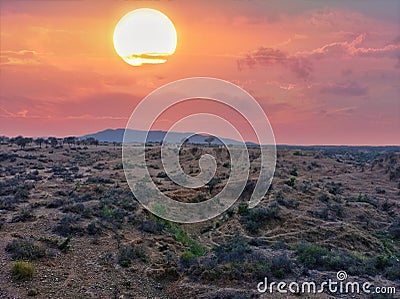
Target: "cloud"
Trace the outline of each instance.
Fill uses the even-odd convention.
[[[28,113],[28,111],[29,110],[25,109],[24,110],[17,112],[17,115],[22,117],[26,117]]]
[[[313,61],[323,59],[336,59],[357,57],[360,58],[386,58],[396,60],[395,67],[400,69],[400,37],[397,37],[388,44],[376,47],[369,47],[363,46],[367,34],[364,33],[356,35],[348,41],[333,42],[308,51],[300,51],[294,54],[287,53],[277,48],[267,47],[262,47],[241,56],[237,61],[237,65],[239,70],[246,68],[266,67],[281,66],[289,70],[299,78],[308,80],[313,72]],[[357,94],[366,93],[366,91],[351,84],[348,86],[338,86],[341,92],[352,94]]]
[[[99,92],[90,95],[77,98],[72,102],[61,101],[59,102],[50,102],[37,97],[24,98],[19,96],[2,98],[0,100],[0,119],[8,118],[12,119],[16,118],[47,119],[76,119],[123,120],[127,120],[141,98],[136,95],[120,92]]]
[[[0,107],[0,118],[23,118],[27,117],[27,115],[29,111],[26,109],[24,109],[15,113],[11,112],[6,109],[2,107]]]
[[[332,116],[348,116],[354,114],[357,108],[356,106],[352,106],[350,107],[346,107],[335,109],[327,110],[323,109],[318,112],[322,114],[325,116],[331,117]]]
[[[368,91],[367,87],[360,86],[357,82],[351,81],[352,82],[336,83],[331,83],[325,86],[323,86],[320,90],[320,92],[326,94],[330,94],[342,96],[362,96],[367,95]]]
[[[7,65],[35,65],[40,64],[40,60],[38,56],[39,54],[38,52],[29,50],[22,50],[18,51],[3,51],[1,52],[0,61],[0,65],[4,66]]]
[[[265,82],[266,85],[271,86],[278,88],[282,90],[288,91],[294,89],[299,86],[297,83],[286,82],[282,82],[275,80],[269,80]]]
[[[384,57],[393,58],[397,58],[400,54],[400,44],[393,43],[386,45],[383,47],[374,48],[368,47],[369,48],[358,46],[365,40],[366,34],[359,34],[356,38],[349,42],[348,41],[340,42],[334,42],[308,52],[300,52],[297,54],[305,57],[321,59],[321,58],[348,57],[352,57],[356,56],[361,57],[367,57],[380,58]]]
[[[257,67],[255,66],[268,67],[278,65],[280,65],[290,70],[294,73],[300,78],[306,79],[310,77],[312,70],[312,66],[309,60],[306,59],[306,58],[290,55],[278,49],[264,47],[260,47],[260,48],[252,52],[247,54],[243,57],[237,60],[238,69],[241,70],[245,67],[252,68]]]

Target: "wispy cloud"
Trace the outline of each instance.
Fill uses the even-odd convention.
[[[356,56],[361,57],[367,57],[382,58],[380,57],[397,58],[400,54],[400,43],[391,43],[384,46],[375,48],[370,47],[366,47],[358,46],[366,39],[366,34],[361,34],[351,41],[337,42],[330,43],[321,47],[311,50],[313,51],[298,52],[297,54],[304,57],[315,58],[335,58]]]
[[[351,106],[349,107],[345,107],[337,109],[325,110],[324,109],[319,112],[323,114],[323,115],[331,117],[332,116],[348,116],[353,113],[358,108],[355,106]]]
[[[252,52],[245,55],[241,58],[237,60],[238,69],[241,70],[246,67],[249,68],[253,68],[257,66],[266,67],[277,65],[280,65],[288,69],[294,73],[300,78],[306,79],[310,77],[312,70],[312,66],[310,62],[306,58],[290,55],[283,51],[278,49],[264,47],[260,47],[260,48]]]
[[[2,107],[0,107],[0,112],[1,110],[0,117],[3,118],[23,118],[27,117],[27,115],[29,111],[26,109],[21,110],[15,113],[11,112],[6,109]]]
[[[368,88],[364,86],[362,86],[358,83],[353,81],[349,82],[335,83],[330,83],[320,89],[321,93],[338,95],[341,96],[363,96],[367,94],[368,92]]]
[[[39,53],[35,51],[29,50],[21,50],[19,51],[2,51],[0,55],[0,65],[4,66],[9,65],[35,65],[40,64]]]

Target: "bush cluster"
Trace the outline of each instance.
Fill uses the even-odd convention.
[[[389,228],[389,234],[395,239],[396,239],[400,240],[400,219],[399,217]]]
[[[76,215],[72,214],[67,214],[67,215],[60,219],[56,226],[54,227],[53,231],[58,234],[64,237],[68,237],[76,235],[83,235],[84,231],[84,229],[80,224],[80,217]]]
[[[368,257],[353,253],[334,250],[329,250],[313,243],[299,243],[296,247],[297,260],[305,267],[309,269],[315,269],[329,271],[338,271],[342,270],[351,275],[371,275],[382,274],[391,280],[400,279],[400,261],[394,257],[382,255],[374,257]]]
[[[197,259],[195,262],[187,263],[182,265],[189,276],[193,279],[198,279],[206,281],[224,281],[237,282],[262,279],[266,277],[274,276],[281,279],[291,272],[292,262],[286,254],[281,254],[269,259],[260,249],[252,245],[241,236],[237,235],[231,240],[216,247],[206,255]]]
[[[129,267],[134,260],[140,260],[144,261],[146,260],[146,256],[145,251],[143,247],[135,246],[124,246],[119,249],[118,256],[118,264],[119,264],[123,267]]]
[[[46,256],[46,248],[38,244],[32,239],[18,239],[12,241],[6,245],[6,252],[10,253],[12,258],[15,259],[33,260],[41,258]]]
[[[263,226],[274,220],[280,220],[279,211],[279,207],[276,203],[266,207],[261,207],[250,209],[246,209],[242,208],[240,222],[244,225],[248,232],[254,234],[258,233],[259,229]]]

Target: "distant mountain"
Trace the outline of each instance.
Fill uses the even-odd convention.
[[[105,130],[92,134],[87,135],[80,137],[81,139],[94,138],[102,142],[123,142],[124,132],[125,134],[125,129],[119,128],[121,129],[109,129]],[[169,132],[169,143],[180,143],[188,134],[192,135],[189,142],[195,144],[207,144],[209,143],[205,140],[211,136],[192,133]],[[135,130],[127,129],[127,139],[130,142],[140,142],[146,138],[147,131]],[[154,131],[150,131],[147,136],[147,142],[159,142],[163,141],[167,133],[168,132],[156,130]],[[210,144],[217,145],[222,145],[223,141],[227,144],[232,145],[236,145],[241,143],[239,141],[227,138],[222,138],[216,137]],[[246,142],[247,145],[257,145],[256,143]]]
[[[103,142],[122,142],[125,129],[114,129],[116,130],[111,129],[107,129],[99,132],[82,136],[81,139],[95,138],[96,139]]]

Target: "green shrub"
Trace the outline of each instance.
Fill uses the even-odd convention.
[[[240,235],[236,235],[233,239],[214,248],[214,251],[218,260],[221,262],[232,262],[243,261],[247,255],[251,253],[251,248],[246,240]]]
[[[34,269],[33,265],[31,263],[23,261],[17,261],[12,263],[11,274],[14,279],[19,280],[27,280],[32,278],[33,277]]]
[[[197,193],[195,197],[191,200],[191,202],[196,203],[202,202],[206,200],[207,198],[206,194],[202,193]]]
[[[316,244],[308,243],[301,243],[297,245],[296,250],[298,261],[302,263],[306,268],[310,269],[314,269],[332,271],[336,271],[343,270],[351,274],[355,275],[365,273],[373,274],[373,272],[365,269],[369,266],[367,262],[362,260],[360,257],[348,253],[336,251],[331,251],[327,249],[323,248]]]
[[[68,201],[64,199],[60,198],[55,198],[57,199],[51,200],[46,204],[47,209],[48,208],[57,208],[61,207],[67,203],[68,203]]]
[[[153,234],[160,234],[164,229],[165,228],[163,224],[159,222],[152,219],[148,219],[150,220],[142,220],[139,224],[139,229],[142,231]]]
[[[287,208],[296,208],[299,206],[299,202],[295,200],[291,199],[285,199],[284,195],[282,191],[279,191],[276,196],[275,199],[278,204]]]
[[[391,170],[390,172],[389,179],[392,180],[390,181],[395,180],[400,178],[400,166],[398,166],[395,170]]]
[[[16,200],[24,200],[28,199],[29,195],[30,186],[26,185],[19,185],[15,187],[14,192],[14,196]]]
[[[395,262],[393,263],[394,264],[388,267],[384,270],[384,276],[391,280],[400,280],[400,262],[398,261]],[[397,265],[396,263],[397,262]]]
[[[266,277],[271,277],[271,272],[270,263],[262,251],[253,246],[250,246],[246,239],[238,235],[232,239],[214,248],[213,251],[202,257],[196,258],[196,263],[192,262],[194,258],[191,253],[185,253],[182,259],[183,265],[188,276],[196,280],[199,278],[204,281],[241,281],[251,279],[257,280]]]
[[[291,273],[292,271],[292,262],[288,256],[287,254],[283,253],[282,254],[272,257],[270,261],[270,267],[272,272],[275,277],[281,279],[286,277],[286,275]]]
[[[186,264],[190,263],[192,261],[198,257],[191,251],[185,251],[181,256],[181,261]]]
[[[289,180],[285,181],[285,184],[291,187],[294,187],[296,179],[293,177],[292,176]]]
[[[386,190],[379,187],[376,187],[375,189],[377,194],[385,194],[386,192]]]
[[[67,237],[62,243],[57,245],[57,248],[61,251],[65,253],[70,249],[71,245],[70,246],[71,237]]]
[[[131,265],[132,261],[136,260],[140,260],[144,261],[146,260],[146,256],[145,251],[143,247],[133,246],[125,246],[121,248],[120,247],[118,254],[118,263],[123,267],[127,267]]]
[[[20,203],[21,202],[13,197],[7,196],[8,197],[0,198],[0,210],[5,210],[10,211],[15,210],[18,203]]]
[[[163,171],[162,171],[158,173],[156,177],[159,178],[166,178],[169,176]]]
[[[260,227],[268,223],[273,220],[280,220],[279,211],[279,206],[275,204],[276,205],[271,205],[267,207],[261,207],[257,208],[249,209],[247,213],[241,216],[240,220],[241,222],[249,232],[254,234],[258,232]]]
[[[312,211],[312,215],[315,217],[320,218],[326,220],[330,219],[329,218],[329,208],[327,207],[325,207],[319,210],[316,210]]]
[[[53,228],[54,232],[60,235],[65,237],[69,237],[75,235],[83,235],[84,229],[79,223],[81,218],[77,215],[73,214],[69,214],[59,220],[58,224]]]
[[[17,222],[21,222],[34,221],[36,218],[36,216],[34,216],[31,209],[27,208],[22,208],[24,209],[21,209],[20,213],[16,215],[12,218],[11,222],[15,223]]]
[[[307,154],[300,151],[296,151],[292,154],[295,156],[307,156]]]
[[[328,192],[334,195],[338,195],[342,193],[343,192],[342,187],[342,183],[339,183],[331,182],[327,184],[328,190]]]
[[[301,243],[296,246],[297,260],[300,262],[308,269],[314,269],[332,271],[337,271],[342,270],[351,275],[361,275],[365,274],[370,275],[382,274],[389,279],[394,280],[400,278],[400,262],[395,258],[387,256],[368,257],[349,252],[335,251],[328,250],[312,243]]]
[[[348,199],[346,199],[350,202],[360,202],[367,203],[375,207],[376,208],[378,208],[378,201],[376,199],[372,198],[370,198],[367,194],[363,194],[359,193],[360,194],[356,197],[352,197]]]
[[[83,203],[75,203],[77,204],[72,204],[64,206],[61,210],[64,213],[69,213],[78,214],[84,217],[85,218],[91,218],[91,209],[86,207],[85,206]]]
[[[90,184],[102,184],[100,185],[107,184],[112,184],[115,182],[112,179],[99,177],[89,177],[86,182]]]
[[[296,166],[295,165],[291,171],[290,170],[290,175],[295,176],[295,177],[298,176],[298,167]]]
[[[320,195],[319,199],[320,201],[325,203],[329,202],[330,198],[327,194],[323,193],[325,194]]]
[[[206,253],[206,249],[200,244],[196,241],[180,226],[171,222],[165,221],[158,219],[165,227],[174,237],[176,241],[187,247],[189,247],[189,249],[194,255],[198,257],[203,255]]]
[[[239,203],[238,209],[238,213],[239,215],[243,215],[247,214],[249,209],[247,204],[243,203],[241,203],[240,205]]]
[[[311,269],[319,267],[323,265],[323,258],[329,254],[329,251],[315,244],[307,243],[301,243],[297,245],[296,252],[298,257],[298,261],[299,261],[306,266],[306,267]]]
[[[28,239],[19,239],[17,240],[13,240],[12,242],[8,243],[5,249],[8,253],[10,253],[13,259],[22,259],[33,260],[41,258],[45,256],[46,256],[46,250],[43,246],[39,245],[36,244],[34,240]]]
[[[231,209],[228,209],[227,212],[226,212],[229,218],[233,217],[235,213],[235,211],[232,207]]]
[[[388,257],[386,256],[378,256],[375,261],[375,266],[376,268],[381,270],[388,266],[390,263],[390,261]]]
[[[395,239],[396,239],[400,240],[400,217],[399,219],[389,227],[389,234]]]
[[[86,229],[88,234],[94,236],[98,236],[102,235],[103,231],[103,229],[101,225],[101,223],[96,221],[97,222],[92,222],[88,224]]]
[[[221,182],[221,180],[213,177],[206,185],[207,185],[210,193],[212,193],[213,189],[214,191],[215,186]]]

